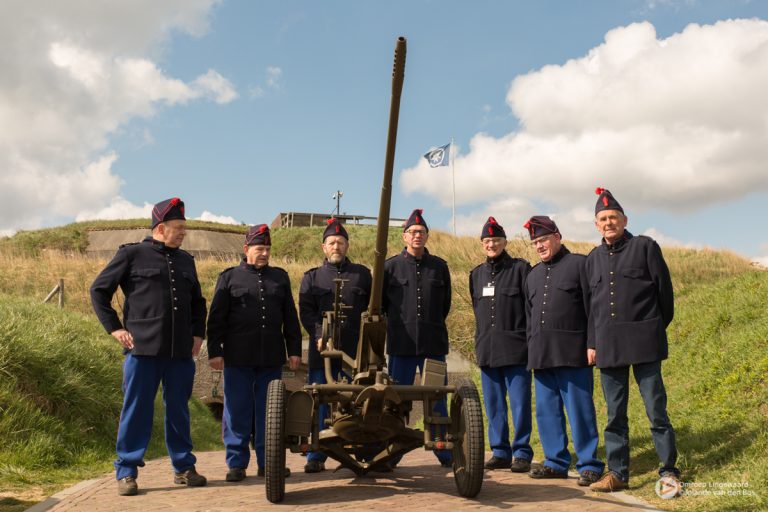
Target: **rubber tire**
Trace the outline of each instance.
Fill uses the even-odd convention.
[[[285,434],[285,383],[281,380],[274,380],[269,383],[267,395],[267,411],[265,439],[265,482],[267,500],[273,503],[282,502],[285,496],[285,471],[286,457]]]
[[[452,428],[454,437],[453,459],[454,477],[459,494],[464,497],[473,498],[480,492],[484,476],[484,458],[485,454],[483,413],[478,391],[473,382],[468,379],[461,379],[456,386],[456,390],[452,396],[451,407]]]

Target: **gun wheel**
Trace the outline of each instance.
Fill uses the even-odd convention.
[[[282,502],[285,496],[285,460],[286,456],[285,435],[285,383],[281,380],[274,380],[269,383],[267,394],[267,417],[265,437],[265,467],[266,495],[268,500],[273,503]]]
[[[484,430],[482,409],[478,392],[473,382],[467,379],[462,379],[457,383],[456,390],[452,396],[451,405],[452,432],[454,440],[453,459],[454,476],[459,495],[470,498],[474,497],[480,492],[484,475],[483,463],[484,453]]]

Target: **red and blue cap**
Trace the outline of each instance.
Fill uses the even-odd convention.
[[[259,224],[249,228],[245,238],[245,244],[249,246],[254,245],[260,245],[271,246],[271,240],[269,227],[265,224]]]
[[[347,232],[340,220],[334,217],[327,220],[327,226],[323,233],[323,242],[329,236],[342,236],[348,240],[350,239]]]
[[[158,224],[172,220],[185,220],[184,209],[184,203],[180,198],[174,197],[160,202],[155,205],[152,211],[152,221],[151,228],[154,229]]]
[[[595,208],[595,216],[601,211],[608,210],[615,210],[620,211],[623,215],[624,211],[618,201],[613,196],[609,190],[599,187],[595,189],[595,193],[599,196]]]
[[[414,225],[420,225],[424,227],[428,232],[429,230],[428,226],[422,215],[423,209],[414,209],[409,217],[404,224],[403,231],[405,231],[410,227]]]

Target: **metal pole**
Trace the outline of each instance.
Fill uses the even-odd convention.
[[[452,215],[453,235],[456,236],[456,227],[455,204],[455,181],[454,158],[455,153],[454,148],[454,140],[452,136],[451,140],[449,156],[451,165],[452,177]]]

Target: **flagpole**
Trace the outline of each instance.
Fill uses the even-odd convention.
[[[454,148],[454,141],[453,137],[451,139],[450,152],[449,154],[450,158],[452,177],[452,215],[453,235],[456,236],[456,228],[455,205],[455,180],[454,157],[455,153]]]

